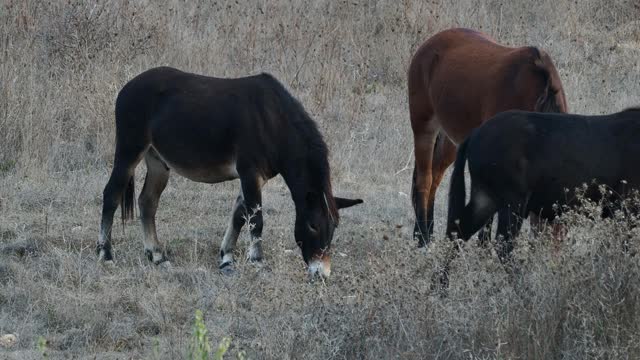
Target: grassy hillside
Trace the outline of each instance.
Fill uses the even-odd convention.
[[[231,336],[230,358],[243,350],[250,359],[349,358],[533,359],[640,358],[640,261],[619,251],[620,240],[630,235],[632,251],[640,246],[638,231],[622,229],[620,221],[593,221],[581,214],[568,217],[569,237],[562,245],[524,235],[515,249],[520,271],[509,278],[494,256],[470,243],[454,265],[448,296],[430,291],[430,276],[442,259],[446,242],[439,238],[428,251],[417,251],[411,237],[413,217],[408,195],[413,161],[406,92],[406,70],[412,53],[420,43],[439,30],[460,25],[483,30],[506,45],[537,45],[549,52],[559,70],[573,113],[601,114],[640,104],[640,5],[633,1],[420,1],[416,0],[312,1],[110,1],[3,1],[0,5],[0,334],[16,334],[18,341],[12,348],[0,348],[0,359],[42,358],[36,342],[44,338],[49,358],[174,359],[188,354],[196,309],[202,309],[212,344]],[[345,211],[334,241],[333,276],[327,283],[309,283],[293,237],[293,206],[284,183],[277,178],[265,187],[265,261],[261,266],[240,262],[231,276],[217,270],[219,246],[239,182],[211,185],[193,183],[174,175],[162,197],[157,218],[159,236],[171,252],[173,270],[158,269],[148,264],[142,252],[142,232],[138,222],[114,227],[115,269],[97,265],[94,252],[103,190],[114,155],[114,99],[119,89],[136,74],[157,65],[169,65],[193,72],[227,77],[272,72],[298,97],[320,125],[330,148],[335,193],[364,198],[365,204]],[[437,196],[437,233],[442,235],[446,209],[446,180]],[[249,237],[243,232],[239,245],[241,259]],[[137,170],[138,183],[144,176],[143,164]]]

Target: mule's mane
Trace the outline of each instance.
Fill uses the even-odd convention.
[[[623,112],[636,112],[640,111],[640,106],[635,106],[633,107],[627,108],[622,111]]]
[[[275,89],[277,94],[282,101],[289,121],[296,131],[296,135],[300,137],[307,148],[307,165],[310,172],[309,177],[310,186],[314,189],[319,189],[322,203],[326,203],[329,216],[337,225],[339,220],[339,214],[332,190],[330,178],[330,168],[328,160],[329,151],[321,133],[315,123],[299,101],[289,93],[287,89],[276,79],[271,75],[263,73],[263,75],[271,79],[275,85]]]

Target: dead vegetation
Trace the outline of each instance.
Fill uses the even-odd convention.
[[[0,350],[0,358],[19,359],[42,358],[40,343],[51,357],[171,359],[185,357],[190,347],[195,310],[202,310],[213,346],[226,336],[231,337],[230,356],[244,350],[248,358],[286,358],[601,359],[631,359],[640,357],[640,292],[637,230],[624,228],[621,220],[595,221],[580,213],[566,219],[571,224],[568,239],[556,250],[549,238],[520,237],[516,251],[520,271],[509,277],[492,254],[470,242],[455,263],[447,296],[430,291],[430,279],[448,242],[437,240],[428,252],[417,251],[411,237],[413,217],[408,199],[412,143],[406,101],[405,70],[414,49],[432,33],[455,25],[482,29],[504,43],[540,45],[552,55],[564,83],[571,111],[588,114],[607,113],[640,104],[640,8],[634,1],[414,1],[335,1],[165,2],[138,1],[50,2],[6,0],[0,7],[0,335],[16,334],[14,346]],[[115,269],[96,265],[95,252],[102,192],[114,153],[113,101],[119,88],[135,74],[159,64],[217,76],[236,76],[269,71],[284,82],[319,122],[331,150],[335,193],[363,197],[366,204],[346,211],[336,235],[332,278],[326,284],[308,283],[293,237],[293,206],[282,180],[273,181],[265,189],[265,263],[259,266],[241,262],[232,276],[217,271],[217,253],[238,184],[199,185],[174,176],[163,194],[158,214],[158,233],[169,249],[174,266],[171,270],[156,269],[144,259],[139,223],[114,228]],[[444,183],[436,205],[437,232],[442,234],[446,208]],[[622,252],[621,240],[629,238],[631,250]]]

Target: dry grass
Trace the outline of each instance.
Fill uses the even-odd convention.
[[[470,244],[454,265],[450,290],[445,298],[430,290],[430,277],[440,260],[445,241],[435,241],[428,254],[417,251],[410,237],[413,219],[408,197],[411,169],[402,171],[410,158],[412,145],[405,94],[405,69],[417,44],[438,30],[454,26],[468,26],[484,30],[504,43],[542,45],[559,67],[572,111],[580,113],[607,113],[640,103],[640,8],[635,1],[414,1],[253,1],[249,2],[167,1],[162,6],[150,1],[45,2],[4,0],[0,7],[0,334],[18,334],[17,345],[0,351],[0,359],[42,358],[35,346],[39,337],[46,339],[49,357],[173,359],[187,355],[195,310],[202,309],[212,342],[231,336],[231,355],[243,349],[249,358],[424,358],[631,359],[640,357],[640,271],[638,258],[622,253],[616,241],[631,233],[633,247],[638,248],[638,231],[620,230],[620,222],[593,221],[574,215],[569,238],[556,253],[547,239],[521,238],[516,251],[521,270],[510,279],[492,255]],[[336,193],[363,197],[366,204],[346,211],[335,240],[334,275],[327,284],[308,283],[292,236],[293,207],[285,185],[278,179],[267,186],[264,194],[266,259],[262,266],[240,263],[232,276],[219,274],[216,255],[238,183],[203,185],[172,176],[158,212],[158,233],[172,253],[174,269],[162,270],[148,264],[142,253],[141,229],[137,223],[114,229],[115,269],[96,265],[95,252],[102,192],[113,156],[113,102],[119,88],[135,74],[155,65],[170,65],[195,72],[221,76],[237,76],[264,71],[273,73],[292,89],[318,121],[331,149]],[[437,230],[441,234],[446,205],[443,189],[438,195]]]

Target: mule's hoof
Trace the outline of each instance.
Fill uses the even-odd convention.
[[[250,262],[259,262],[263,260],[263,258],[262,249],[258,247],[254,246],[251,246],[253,247],[250,247],[247,253],[247,260]]]
[[[419,249],[425,248],[425,249],[429,248],[430,241],[425,240],[421,238],[419,239],[417,239],[417,248],[421,248]]]
[[[113,262],[113,258],[111,253],[108,249],[104,248],[98,248],[98,261],[101,262]]]
[[[222,262],[219,266],[219,268],[222,274],[225,275],[232,275],[235,271],[235,269],[233,261],[229,261],[231,262]]]
[[[116,266],[113,260],[105,260],[107,261],[102,261],[102,263],[103,263],[105,267],[111,268],[115,268]]]
[[[98,257],[98,263],[101,264],[106,267],[111,268],[115,268],[115,261],[114,263],[113,259],[105,259],[102,255]]]
[[[234,261],[232,254],[227,254],[222,257],[222,260],[219,266],[219,270],[223,270],[224,273],[228,273],[233,271],[233,267]]]
[[[427,247],[430,241],[431,240],[427,239],[419,233],[414,233],[413,238],[413,240],[417,243],[417,247],[420,248],[422,248]]]
[[[223,254],[225,253],[223,252],[221,252],[221,262],[219,266],[219,269],[223,269],[232,265],[233,265],[234,261],[234,258],[232,253]]]
[[[169,262],[167,258],[164,253],[164,252],[157,250],[155,250],[145,249],[145,255],[149,261],[158,266],[165,263]]]
[[[162,267],[171,266],[169,260],[164,256],[162,255],[158,257],[157,256],[156,260],[152,261],[155,266]],[[169,265],[164,265],[167,263],[169,263]]]

